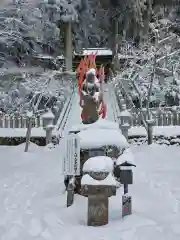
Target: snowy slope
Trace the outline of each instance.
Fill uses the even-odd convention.
[[[41,147],[37,148],[32,146],[31,153],[23,153],[21,147],[1,147],[0,172],[0,235],[0,240],[72,240],[76,239],[83,240],[85,239],[90,240],[150,240],[154,239],[161,240],[180,240],[180,193],[179,180],[180,176],[179,151],[179,147],[168,147],[152,145],[153,146],[146,146],[134,147],[131,149],[134,154],[137,167],[134,176],[134,185],[130,187],[130,192],[133,197],[133,214],[123,219],[121,217],[121,192],[110,199],[109,218],[109,222],[108,226],[95,228],[86,226],[87,204],[87,199],[79,196],[75,196],[75,204],[68,209],[65,207],[66,197],[64,193],[63,177],[59,175],[61,149],[55,149],[50,152],[46,149]]]

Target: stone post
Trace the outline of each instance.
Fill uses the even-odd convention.
[[[173,107],[171,109],[173,116],[173,125],[177,125],[177,108]]]
[[[19,121],[19,116],[18,112],[15,112],[14,115],[14,128],[19,128],[20,127],[19,124],[20,126]]]
[[[155,121],[154,123],[154,119],[149,119],[151,120],[146,120],[147,124],[147,129],[148,141],[148,145],[152,144],[153,142],[153,128]]]
[[[43,125],[43,127],[46,132],[46,145],[52,142],[52,131],[54,128],[53,122],[55,117],[54,118],[54,114],[50,111],[42,115]]]
[[[46,126],[46,130],[45,128],[46,132],[46,145],[47,145],[52,142],[52,132],[54,128],[54,125],[50,125]]]

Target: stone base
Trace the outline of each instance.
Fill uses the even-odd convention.
[[[89,196],[88,197],[88,220],[87,225],[90,226],[102,226],[108,224],[108,197],[103,195],[91,195]]]

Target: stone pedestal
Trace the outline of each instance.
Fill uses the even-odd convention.
[[[99,195],[89,195],[88,198],[88,218],[87,225],[90,226],[100,226],[108,224],[108,197],[102,194],[97,194]]]
[[[110,197],[114,195],[116,195],[116,186],[98,185],[83,185],[81,194],[88,197],[88,210],[87,225],[90,226],[102,226],[108,224],[108,212],[109,210],[108,197]]]

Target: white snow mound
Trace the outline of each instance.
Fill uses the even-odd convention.
[[[122,134],[120,130],[110,129],[109,130],[105,129],[88,129],[78,133],[78,135],[80,138],[80,145],[82,149],[101,148],[99,147],[106,146],[111,146],[113,145],[120,148],[128,148],[129,146],[129,145],[126,139]]]
[[[110,172],[106,179],[102,180],[96,180],[91,177],[87,174],[86,174],[82,177],[81,184],[84,185],[104,185],[111,186],[115,186],[117,185],[116,181]]]
[[[86,172],[112,172],[113,168],[113,161],[110,157],[102,156],[96,156],[98,157],[93,157],[88,159],[84,164],[83,167],[83,171]]]

